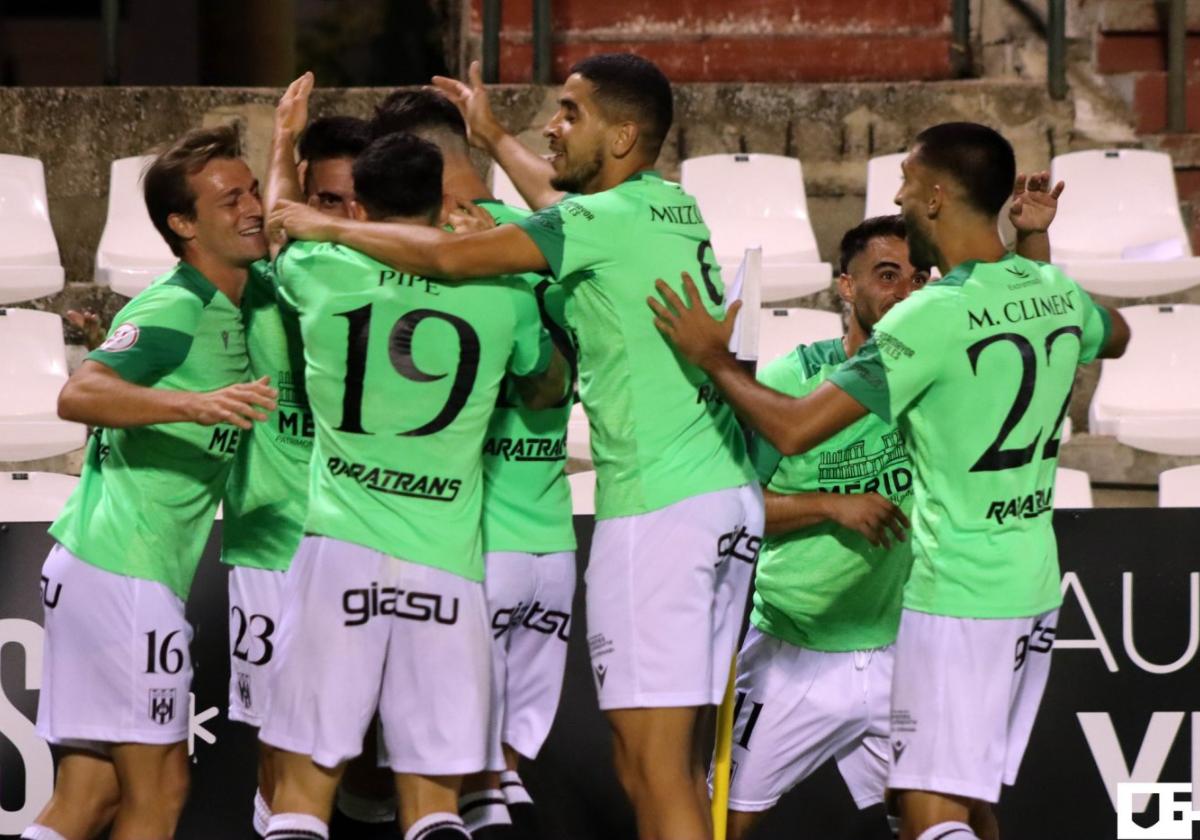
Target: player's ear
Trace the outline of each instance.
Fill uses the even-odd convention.
[[[927,217],[931,219],[937,218],[946,196],[944,187],[939,183],[935,183],[930,190],[930,195],[926,203],[926,209]]]
[[[179,213],[173,213],[168,216],[167,221],[169,227],[175,234],[185,241],[189,241],[195,238],[196,232],[196,220],[194,216],[189,216]]]
[[[611,151],[615,158],[625,158],[636,146],[640,132],[637,124],[630,121],[615,124],[610,143]]]
[[[368,221],[368,214],[366,208],[359,202],[355,200],[350,202],[349,208],[351,216],[354,220],[361,221]]]
[[[838,293],[843,302],[847,304],[853,304],[855,300],[855,292],[853,278],[847,273],[841,273],[837,280],[837,285]]]

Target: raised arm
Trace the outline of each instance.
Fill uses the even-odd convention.
[[[705,309],[692,277],[683,274],[684,285],[689,301],[688,306],[660,279],[656,285],[666,305],[652,298],[647,301],[656,316],[655,324],[685,358],[705,371],[727,401],[744,420],[785,456],[806,451],[865,416],[867,409],[841,389],[827,382],[805,397],[793,398],[764,386],[739,365],[727,348],[740,301],[733,303],[723,321],[713,319]]]
[[[58,414],[62,419],[107,428],[124,428],[176,422],[190,422],[206,425],[229,423],[244,429],[250,429],[253,421],[264,421],[268,417],[262,412],[275,409],[277,392],[268,385],[269,377],[263,377],[255,382],[238,384],[210,392],[188,392],[145,387],[128,382],[107,365],[88,359],[72,375],[60,393],[58,400]]]
[[[457,105],[467,125],[469,142],[487,153],[504,169],[523,198],[535,210],[554,204],[563,197],[564,193],[551,187],[553,168],[550,163],[528,148],[504,128],[496,118],[491,108],[487,91],[482,81],[480,63],[474,60],[469,67],[468,83],[442,76],[434,76],[433,83],[444,95]]]
[[[1019,174],[1015,183],[1009,217],[1017,233],[1016,252],[1027,259],[1050,263],[1051,251],[1048,229],[1056,216],[1058,199],[1066,184],[1061,181],[1051,188],[1050,173],[1044,171],[1031,175]]]
[[[335,242],[361,252],[402,272],[440,278],[460,279],[496,276],[548,270],[549,265],[529,235],[511,223],[475,234],[454,234],[435,227],[387,222],[364,222],[326,215],[298,202],[282,201],[269,219],[272,238],[284,231],[290,238]]]
[[[314,77],[311,72],[307,72],[290,84],[277,105],[275,114],[266,191],[265,209],[269,212],[282,200],[304,202],[304,193],[295,158],[296,141],[307,124],[308,102],[314,83]]]

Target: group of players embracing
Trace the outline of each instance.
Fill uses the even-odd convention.
[[[517,762],[537,758],[559,704],[576,581],[571,496],[564,470],[566,422],[576,395],[588,415],[596,475],[596,524],[586,572],[586,633],[599,704],[612,728],[614,768],[633,805],[641,840],[703,840],[712,836],[708,782],[694,746],[703,709],[722,701],[752,580],[755,604],[738,659],[729,835],[740,840],[788,788],[834,757],[859,808],[878,805],[891,790],[903,840],[996,838],[990,805],[1015,778],[1046,680],[1060,594],[1049,509],[1060,431],[1077,365],[1123,352],[1129,329],[1046,260],[1058,192],[1045,174],[1018,178],[1011,146],[994,130],[967,122],[937,125],[918,135],[905,162],[899,216],[868,219],[843,237],[838,285],[849,328],[748,374],[726,350],[735,318],[696,200],[653,168],[673,120],[672,87],[656,65],[631,54],[599,54],[573,67],[545,131],[552,157],[530,151],[499,125],[477,74],[387,96],[370,122],[342,116],[307,121],[312,74],[294,81],[278,104],[265,197],[227,127],[191,131],[157,156],[143,178],[148,212],[180,263],[127,305],[60,394],[60,415],[93,426],[80,486],[50,530],[57,542],[43,568],[46,642],[37,731],[60,750],[55,795],[23,838],[42,840],[162,840],[173,836],[187,793],[187,698],[192,675],[185,601],[218,504],[223,502],[222,559],[229,567],[230,717],[258,728],[260,754],[253,828],[269,840],[327,838],[335,810],[360,822],[397,822],[405,840],[536,837],[537,827]],[[498,203],[471,163],[472,145],[493,156],[535,211]],[[1009,196],[1018,252],[1007,250],[996,225]]]

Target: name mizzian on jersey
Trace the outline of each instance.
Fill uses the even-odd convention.
[[[420,498],[432,501],[450,502],[456,499],[461,487],[461,480],[444,477],[418,474],[345,461],[337,457],[329,457],[327,467],[333,477],[344,477],[356,481],[369,491],[401,496]]]
[[[1006,519],[1017,517],[1024,519],[1032,519],[1052,511],[1053,505],[1053,487],[1051,486],[1027,495],[1006,500],[992,501],[987,512],[986,518],[993,519],[999,524],[1003,525]]]
[[[507,461],[526,462],[553,462],[566,460],[566,436],[559,438],[509,438],[503,437],[486,439],[484,447],[484,454],[503,458]]]

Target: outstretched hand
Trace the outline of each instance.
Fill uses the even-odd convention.
[[[655,326],[677,349],[687,360],[705,370],[710,370],[713,365],[729,355],[728,347],[741,304],[738,300],[731,304],[723,320],[717,320],[708,313],[693,279],[685,272],[682,276],[685,295],[688,301],[686,305],[667,283],[660,279],[656,281],[656,288],[665,304],[651,297],[646,301],[655,314]]]
[[[312,72],[308,71],[292,82],[278,102],[275,113],[275,127],[277,131],[290,133],[294,136],[299,135],[307,125],[309,98],[313,89],[315,78]]]
[[[481,66],[479,61],[474,61],[470,64],[467,83],[445,76],[434,76],[431,81],[438,90],[457,106],[467,126],[468,141],[474,146],[486,150],[490,139],[502,131],[501,127],[491,108],[489,96],[482,80]]]
[[[331,241],[335,234],[336,219],[303,203],[285,200],[279,200],[269,215],[268,234],[272,241],[282,241],[285,236],[294,240],[306,240]]]
[[[445,222],[451,227],[454,233],[462,234],[479,233],[497,227],[496,221],[484,208],[471,201],[455,200],[455,206],[447,213]]]
[[[1059,197],[1065,188],[1065,182],[1060,181],[1051,188],[1050,172],[1044,171],[1027,175],[1023,173],[1018,175],[1014,186],[1013,197],[1009,212],[1009,218],[1015,229],[1022,234],[1045,233],[1056,216]]]
[[[85,345],[90,352],[100,346],[105,340],[106,330],[97,313],[90,309],[68,310],[65,317],[70,324],[80,330],[83,334]]]

